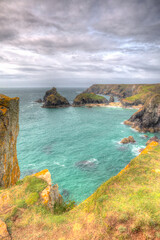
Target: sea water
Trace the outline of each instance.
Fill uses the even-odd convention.
[[[34,173],[47,168],[51,174],[53,183],[58,183],[60,192],[70,199],[80,202],[88,197],[104,182],[111,177],[115,175],[129,163],[131,159],[135,157],[139,154],[138,149],[145,147],[146,140],[143,133],[140,133],[123,124],[123,121],[128,119],[136,110],[134,109],[129,109],[102,107],[95,107],[91,108],[83,107],[73,107],[54,109],[41,108],[41,104],[34,101],[43,97],[47,89],[32,88],[34,89],[1,89],[0,92],[11,97],[17,96],[20,97],[20,130],[17,145],[17,152],[22,178],[26,175]],[[75,97],[85,89],[73,88],[58,89],[58,91],[72,103]],[[120,144],[120,140],[131,135],[135,138],[136,143],[124,145]],[[147,133],[150,137],[155,134]]]

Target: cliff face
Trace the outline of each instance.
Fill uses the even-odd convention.
[[[157,94],[157,95],[152,96],[151,99],[146,102],[143,108],[139,110],[134,114],[131,116],[129,120],[124,122],[126,124],[131,126],[139,131],[147,132],[147,131],[151,132],[155,132],[160,131],[160,95]]]
[[[113,95],[117,96],[121,98],[132,96],[133,94],[136,90],[139,85],[131,84],[94,84],[85,91],[85,92],[90,93],[92,92],[96,94]]]
[[[4,95],[0,95],[0,186],[5,187],[5,188],[9,186],[14,185],[19,178],[20,176],[20,171],[17,158],[16,143],[19,130],[19,98],[10,98]]]
[[[106,84],[94,84],[84,92],[92,92],[101,94],[112,95],[110,94],[120,97],[121,100],[120,100],[123,107],[130,107],[140,105],[142,106],[142,109],[138,111],[134,114],[131,117],[128,121],[125,121],[125,124],[130,125],[139,131],[147,132],[147,131],[151,132],[155,132],[160,131],[160,84]]]

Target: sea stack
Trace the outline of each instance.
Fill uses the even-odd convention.
[[[0,187],[4,187],[6,188],[16,183],[20,176],[20,171],[17,158],[17,153],[16,148],[17,138],[19,130],[19,98],[11,98],[0,94]]]
[[[53,89],[49,90],[45,93],[45,95],[43,99],[44,104],[43,105],[44,108],[54,108],[65,107],[69,107],[70,105],[67,99],[59,94],[56,89],[57,88],[51,88]]]
[[[84,106],[88,104],[108,104],[108,100],[105,97],[97,95],[94,93],[82,93],[78,95],[77,95],[75,99],[74,100],[73,105],[74,107],[79,106]]]

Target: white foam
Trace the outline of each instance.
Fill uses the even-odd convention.
[[[60,166],[65,167],[65,165],[63,164],[57,163],[59,162],[54,162],[54,164]]]
[[[140,154],[139,150],[142,148],[146,148],[145,147],[144,145],[139,146],[135,145],[133,145],[132,150],[131,150],[134,155],[136,156]]]
[[[137,132],[139,131],[131,127],[130,128],[131,130],[135,132]]]

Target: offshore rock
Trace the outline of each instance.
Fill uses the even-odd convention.
[[[132,143],[136,142],[132,136],[130,136],[127,138],[122,139],[120,143],[125,144]]]
[[[105,97],[97,95],[94,93],[82,93],[78,95],[77,95],[75,99],[74,100],[73,105],[74,107],[79,106],[85,106],[87,104],[108,104],[108,101]]]
[[[41,98],[40,98],[34,102],[41,103],[43,102]]]
[[[160,131],[160,96],[159,94],[155,94],[157,95],[152,96],[150,100],[145,103],[144,107],[140,109],[130,117],[130,119],[124,122],[126,125],[130,125],[131,126],[139,131],[143,132],[147,132],[148,131],[153,133],[156,132]]]
[[[44,108],[51,108],[66,107],[70,106],[70,105],[67,99],[59,94],[56,89],[57,88],[52,88],[52,89],[47,91],[43,99],[44,104],[43,105]]]
[[[109,103],[114,102],[114,97],[112,96],[110,96]]]
[[[16,148],[17,138],[19,130],[19,98],[10,98],[4,95],[0,94],[0,186],[7,188],[8,187],[15,184],[19,178],[20,176],[20,171],[17,158],[17,153]]]

